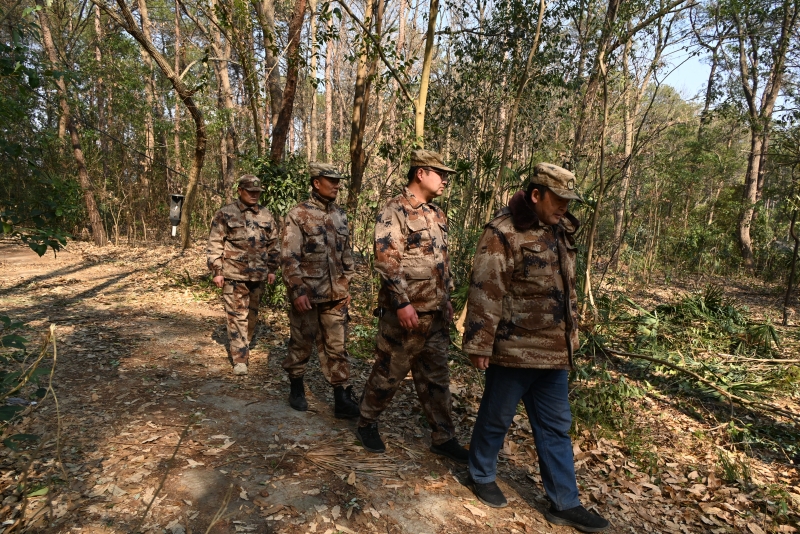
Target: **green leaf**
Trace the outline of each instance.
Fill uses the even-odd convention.
[[[47,393],[48,389],[46,388],[38,388],[36,392],[35,391],[35,396],[40,399],[44,398]]]
[[[0,406],[0,421],[9,421],[21,411],[26,407],[20,406]]]
[[[29,442],[29,443],[38,441],[41,438],[37,435],[29,434],[18,434],[10,436],[3,441],[4,445],[11,449],[15,451],[20,451],[20,445],[24,442]]]
[[[27,494],[27,497],[34,497],[43,496],[47,494],[50,488],[46,487],[40,487],[42,488],[38,488],[31,492]]]
[[[17,335],[8,335],[3,337],[1,341],[0,339],[0,344],[5,347],[12,348],[16,348],[21,350],[25,350],[25,345],[28,341],[27,339],[21,336]]]

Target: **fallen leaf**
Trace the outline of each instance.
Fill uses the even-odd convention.
[[[331,514],[334,521],[338,519],[341,513],[341,509],[339,505],[335,506],[331,509]]]
[[[242,489],[239,495],[240,498],[244,500],[249,500],[247,491],[243,489]]]
[[[198,462],[193,460],[189,458],[187,458],[188,466],[190,468],[194,468],[196,467],[206,465],[202,462]]]
[[[468,504],[464,504],[464,507],[471,512],[473,516],[480,517],[485,517],[487,514],[482,510],[474,506]]]
[[[314,488],[314,489],[303,491],[303,494],[310,495],[315,496],[313,495],[318,495],[320,494],[320,490],[318,488]]]
[[[750,531],[754,534],[766,534],[764,530],[758,525],[754,523],[748,523],[747,526]]]
[[[347,478],[347,484],[352,485],[350,486],[355,485],[356,481],[356,475],[354,471],[350,473]]]

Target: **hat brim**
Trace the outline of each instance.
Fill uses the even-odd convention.
[[[424,165],[424,166],[433,168],[434,169],[448,173],[454,173],[458,172],[456,170],[446,166],[442,165]]]
[[[330,180],[342,180],[347,179],[343,176],[339,175],[332,176],[328,175],[318,175],[316,176],[312,176],[311,178],[312,180],[320,178],[326,178]]]
[[[241,188],[251,192],[263,192],[264,190],[263,188],[259,187],[241,187]]]
[[[571,200],[576,200],[584,203],[584,200],[576,191],[567,189],[558,188],[550,187],[548,185],[549,190],[561,198]]]

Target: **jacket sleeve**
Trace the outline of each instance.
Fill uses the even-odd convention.
[[[280,266],[281,234],[276,219],[270,214],[272,219],[271,230],[268,240],[268,245],[266,262],[269,273],[276,273]]]
[[[410,304],[407,294],[407,285],[402,264],[402,259],[405,252],[406,240],[404,229],[406,225],[404,212],[401,206],[394,202],[389,202],[378,215],[375,226],[374,239],[375,268],[389,292],[391,305],[396,309]]]
[[[495,336],[498,325],[503,315],[503,298],[509,290],[511,273],[513,272],[513,257],[508,242],[503,234],[492,226],[487,226],[479,242],[473,264],[472,276],[468,296],[468,308],[464,326],[464,332],[462,350],[467,354],[479,356],[492,356]]]
[[[293,209],[286,215],[282,235],[282,244],[280,252],[280,261],[282,272],[282,276],[287,289],[288,295],[291,303],[299,297],[308,294],[302,276],[301,264],[303,241],[303,234],[300,226],[297,220]]]
[[[222,211],[218,211],[212,219],[206,254],[207,256],[207,266],[212,272],[214,277],[223,276],[223,262],[224,242],[227,231],[227,226]]]

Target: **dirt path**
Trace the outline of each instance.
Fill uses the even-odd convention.
[[[226,355],[222,305],[215,293],[197,282],[206,272],[200,247],[181,255],[171,248],[134,249],[107,247],[101,250],[75,242],[67,252],[40,258],[26,248],[0,243],[0,313],[28,323],[31,340],[55,323],[58,343],[58,362],[54,382],[59,401],[62,472],[56,459],[56,407],[50,402],[18,425],[37,428],[48,440],[32,464],[30,477],[50,481],[48,495],[29,501],[28,517],[41,510],[40,532],[167,532],[172,534],[207,532],[385,532],[389,533],[502,532],[573,532],[547,523],[542,514],[546,507],[529,430],[520,417],[501,456],[500,483],[512,503],[500,511],[481,505],[462,484],[467,469],[428,452],[429,436],[410,381],[406,382],[380,424],[389,449],[385,455],[366,454],[355,442],[353,422],[333,419],[331,392],[314,362],[308,374],[310,410],[303,414],[287,407],[288,383],[280,366],[289,333],[283,309],[262,309],[263,327],[256,343],[248,377],[232,377]],[[705,532],[725,525],[702,522],[696,513],[675,502],[628,462],[615,443],[605,440],[593,441],[588,435],[575,443],[583,500],[614,522],[611,532]],[[461,442],[467,443],[480,392],[473,369],[454,363],[453,388]],[[1,452],[3,495],[0,519],[13,518],[19,507],[10,478],[31,457],[4,448]],[[688,454],[698,465],[714,455],[695,444],[671,459],[682,464]],[[354,360],[355,390],[361,389],[372,361]],[[368,311],[354,307],[354,325],[369,324]],[[652,431],[668,443],[675,438],[655,420]],[[677,477],[684,477],[677,463],[667,464]],[[691,419],[684,417],[687,434],[693,431]],[[677,421],[682,415],[663,414]]]

